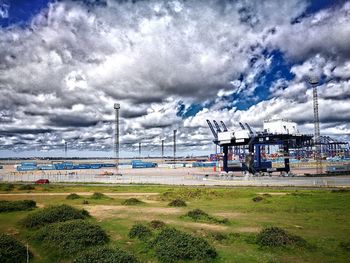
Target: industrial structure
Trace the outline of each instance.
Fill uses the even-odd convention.
[[[214,138],[213,142],[222,148],[223,152],[223,169],[225,172],[234,171],[241,171],[248,172],[252,174],[267,172],[268,173],[279,172],[287,176],[290,172],[290,166],[289,162],[291,149],[299,149],[312,146],[312,135],[303,134],[299,133],[296,123],[286,120],[269,120],[264,122],[264,127],[263,131],[256,132],[252,130],[248,123],[243,124],[239,122],[240,129],[235,131],[227,129],[226,125],[222,121],[222,130],[216,121],[213,121],[216,129],[214,127],[208,119],[207,122],[213,134]],[[284,167],[276,168],[272,168],[272,162],[262,157],[262,152],[265,151],[265,146],[274,146],[280,146],[283,150]],[[244,156],[244,161],[234,165],[235,166],[230,166],[228,162],[229,151],[229,147],[233,147],[234,151],[240,153]]]

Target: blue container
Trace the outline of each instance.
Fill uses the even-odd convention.
[[[27,166],[37,166],[37,163],[35,162],[21,162],[21,165],[22,167]]]
[[[102,164],[90,164],[92,170],[93,169],[100,169],[102,166]]]
[[[35,166],[17,166],[17,171],[30,171],[37,170],[37,167]]]
[[[51,164],[42,164],[44,165],[39,165],[38,168],[40,170],[55,170],[55,166]]]
[[[102,167],[114,167],[117,165],[110,163],[104,163],[103,162]]]

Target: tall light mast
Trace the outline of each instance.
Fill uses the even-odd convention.
[[[318,174],[322,174],[323,170],[322,163],[322,150],[320,138],[320,123],[319,119],[318,102],[318,95],[317,91],[318,81],[315,77],[311,77],[309,80],[309,84],[312,86],[313,90],[313,100],[314,120],[314,153],[316,164],[316,173]]]
[[[115,103],[114,105],[115,113],[115,147],[116,169],[116,173],[119,174],[119,113],[120,105],[119,103]]]

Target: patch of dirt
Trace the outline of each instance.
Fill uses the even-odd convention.
[[[123,218],[134,217],[135,219],[140,219],[140,216],[147,214],[147,215],[152,214],[163,215],[174,214],[178,214],[182,213],[182,208],[173,208],[151,207],[135,207],[125,206],[103,205],[91,205],[89,206],[82,206],[82,208],[86,209],[91,215],[99,219],[112,218]],[[134,214],[140,214],[136,218]],[[146,217],[149,218],[149,216]]]
[[[264,192],[262,193],[257,193],[257,195],[262,195],[266,194],[273,195],[286,195],[289,193],[279,192]]]
[[[36,203],[36,206],[39,208],[43,208],[46,206],[42,203]]]
[[[241,228],[236,228],[235,231],[238,232],[246,232],[255,233],[260,231],[262,229],[258,227],[239,227]]]
[[[237,218],[242,216],[243,214],[244,213],[236,212],[221,212],[219,213],[215,213],[212,215],[228,218]]]
[[[169,224],[180,225],[186,227],[201,229],[206,230],[221,231],[225,231],[229,229],[229,227],[221,225],[211,224],[207,223],[189,222],[184,222],[172,220],[165,220],[165,223]]]

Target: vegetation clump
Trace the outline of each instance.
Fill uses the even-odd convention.
[[[183,200],[178,198],[173,200],[168,204],[168,206],[177,207],[183,207],[187,206],[186,202]]]
[[[164,228],[157,236],[153,242],[153,246],[155,250],[156,255],[160,262],[176,262],[180,260],[187,260],[204,261],[209,262],[213,260],[217,255],[215,248],[210,245],[206,240],[200,237],[196,237],[184,232],[182,232],[173,228]]]
[[[89,204],[88,200],[84,200],[83,199],[82,204]]]
[[[28,216],[21,221],[23,225],[28,228],[33,228],[43,226],[49,224],[58,222],[62,222],[75,219],[84,219],[90,216],[86,210],[82,210],[66,205],[59,205],[57,206],[53,206],[40,210],[28,215]]]
[[[23,211],[30,210],[36,208],[36,202],[32,200],[28,200],[10,201],[0,200],[0,213],[3,212]]]
[[[166,227],[166,225],[163,221],[157,220],[152,220],[149,224],[152,229],[161,229],[165,227]]]
[[[12,184],[6,184],[0,183],[0,191],[12,191],[14,189],[14,185]]]
[[[39,242],[50,249],[54,249],[57,254],[64,257],[69,256],[90,247],[97,245],[102,245],[108,242],[109,239],[107,235],[101,227],[95,224],[82,220],[71,220],[73,221],[62,222],[49,225],[43,227],[36,232],[33,237],[33,241]]]
[[[200,209],[195,209],[190,211],[185,215],[195,221],[207,221],[221,224],[225,224],[229,222],[227,218],[223,218],[223,219],[211,216],[202,210]]]
[[[137,238],[141,240],[145,240],[152,236],[152,231],[146,226],[142,224],[138,223],[138,224],[133,225],[129,232],[129,238]]]
[[[95,200],[104,199],[109,199],[109,197],[104,194],[99,192],[95,192],[91,197],[91,199],[97,199]]]
[[[0,234],[0,262],[5,263],[11,263],[15,262],[22,263],[26,262],[27,256],[27,251],[24,245],[22,244],[12,237],[8,235],[4,234]],[[29,253],[29,257],[33,257],[30,251]]]
[[[160,200],[165,201],[170,201],[174,199],[190,200],[195,199],[205,199],[209,200],[214,198],[223,197],[223,193],[219,191],[215,190],[207,189],[202,189],[196,188],[198,189],[182,189],[170,190],[165,192],[160,196]]]
[[[22,185],[18,187],[18,190],[33,190],[36,188],[32,185]]]
[[[120,249],[116,248],[105,248],[101,247],[103,248],[95,248],[85,251],[78,255],[76,259],[72,262],[75,263],[138,263],[139,261],[132,255]]]
[[[303,245],[307,242],[306,241],[300,237],[290,234],[286,231],[285,230],[278,227],[269,227],[264,229],[257,235],[256,242],[258,244],[261,246],[274,247],[280,247],[298,245]]]
[[[339,246],[346,251],[350,252],[350,242],[340,242]]]
[[[251,199],[255,202],[259,202],[264,200],[264,198],[260,196],[257,196]]]
[[[340,188],[336,189],[332,189],[331,192],[334,193],[343,193],[350,192],[350,189],[348,188]]]
[[[144,203],[145,202],[143,202],[140,200],[136,198],[130,198],[125,200],[121,203],[124,205],[136,205]]]
[[[66,198],[68,200],[73,200],[78,199],[81,197],[79,195],[75,193],[73,193],[69,194]]]

